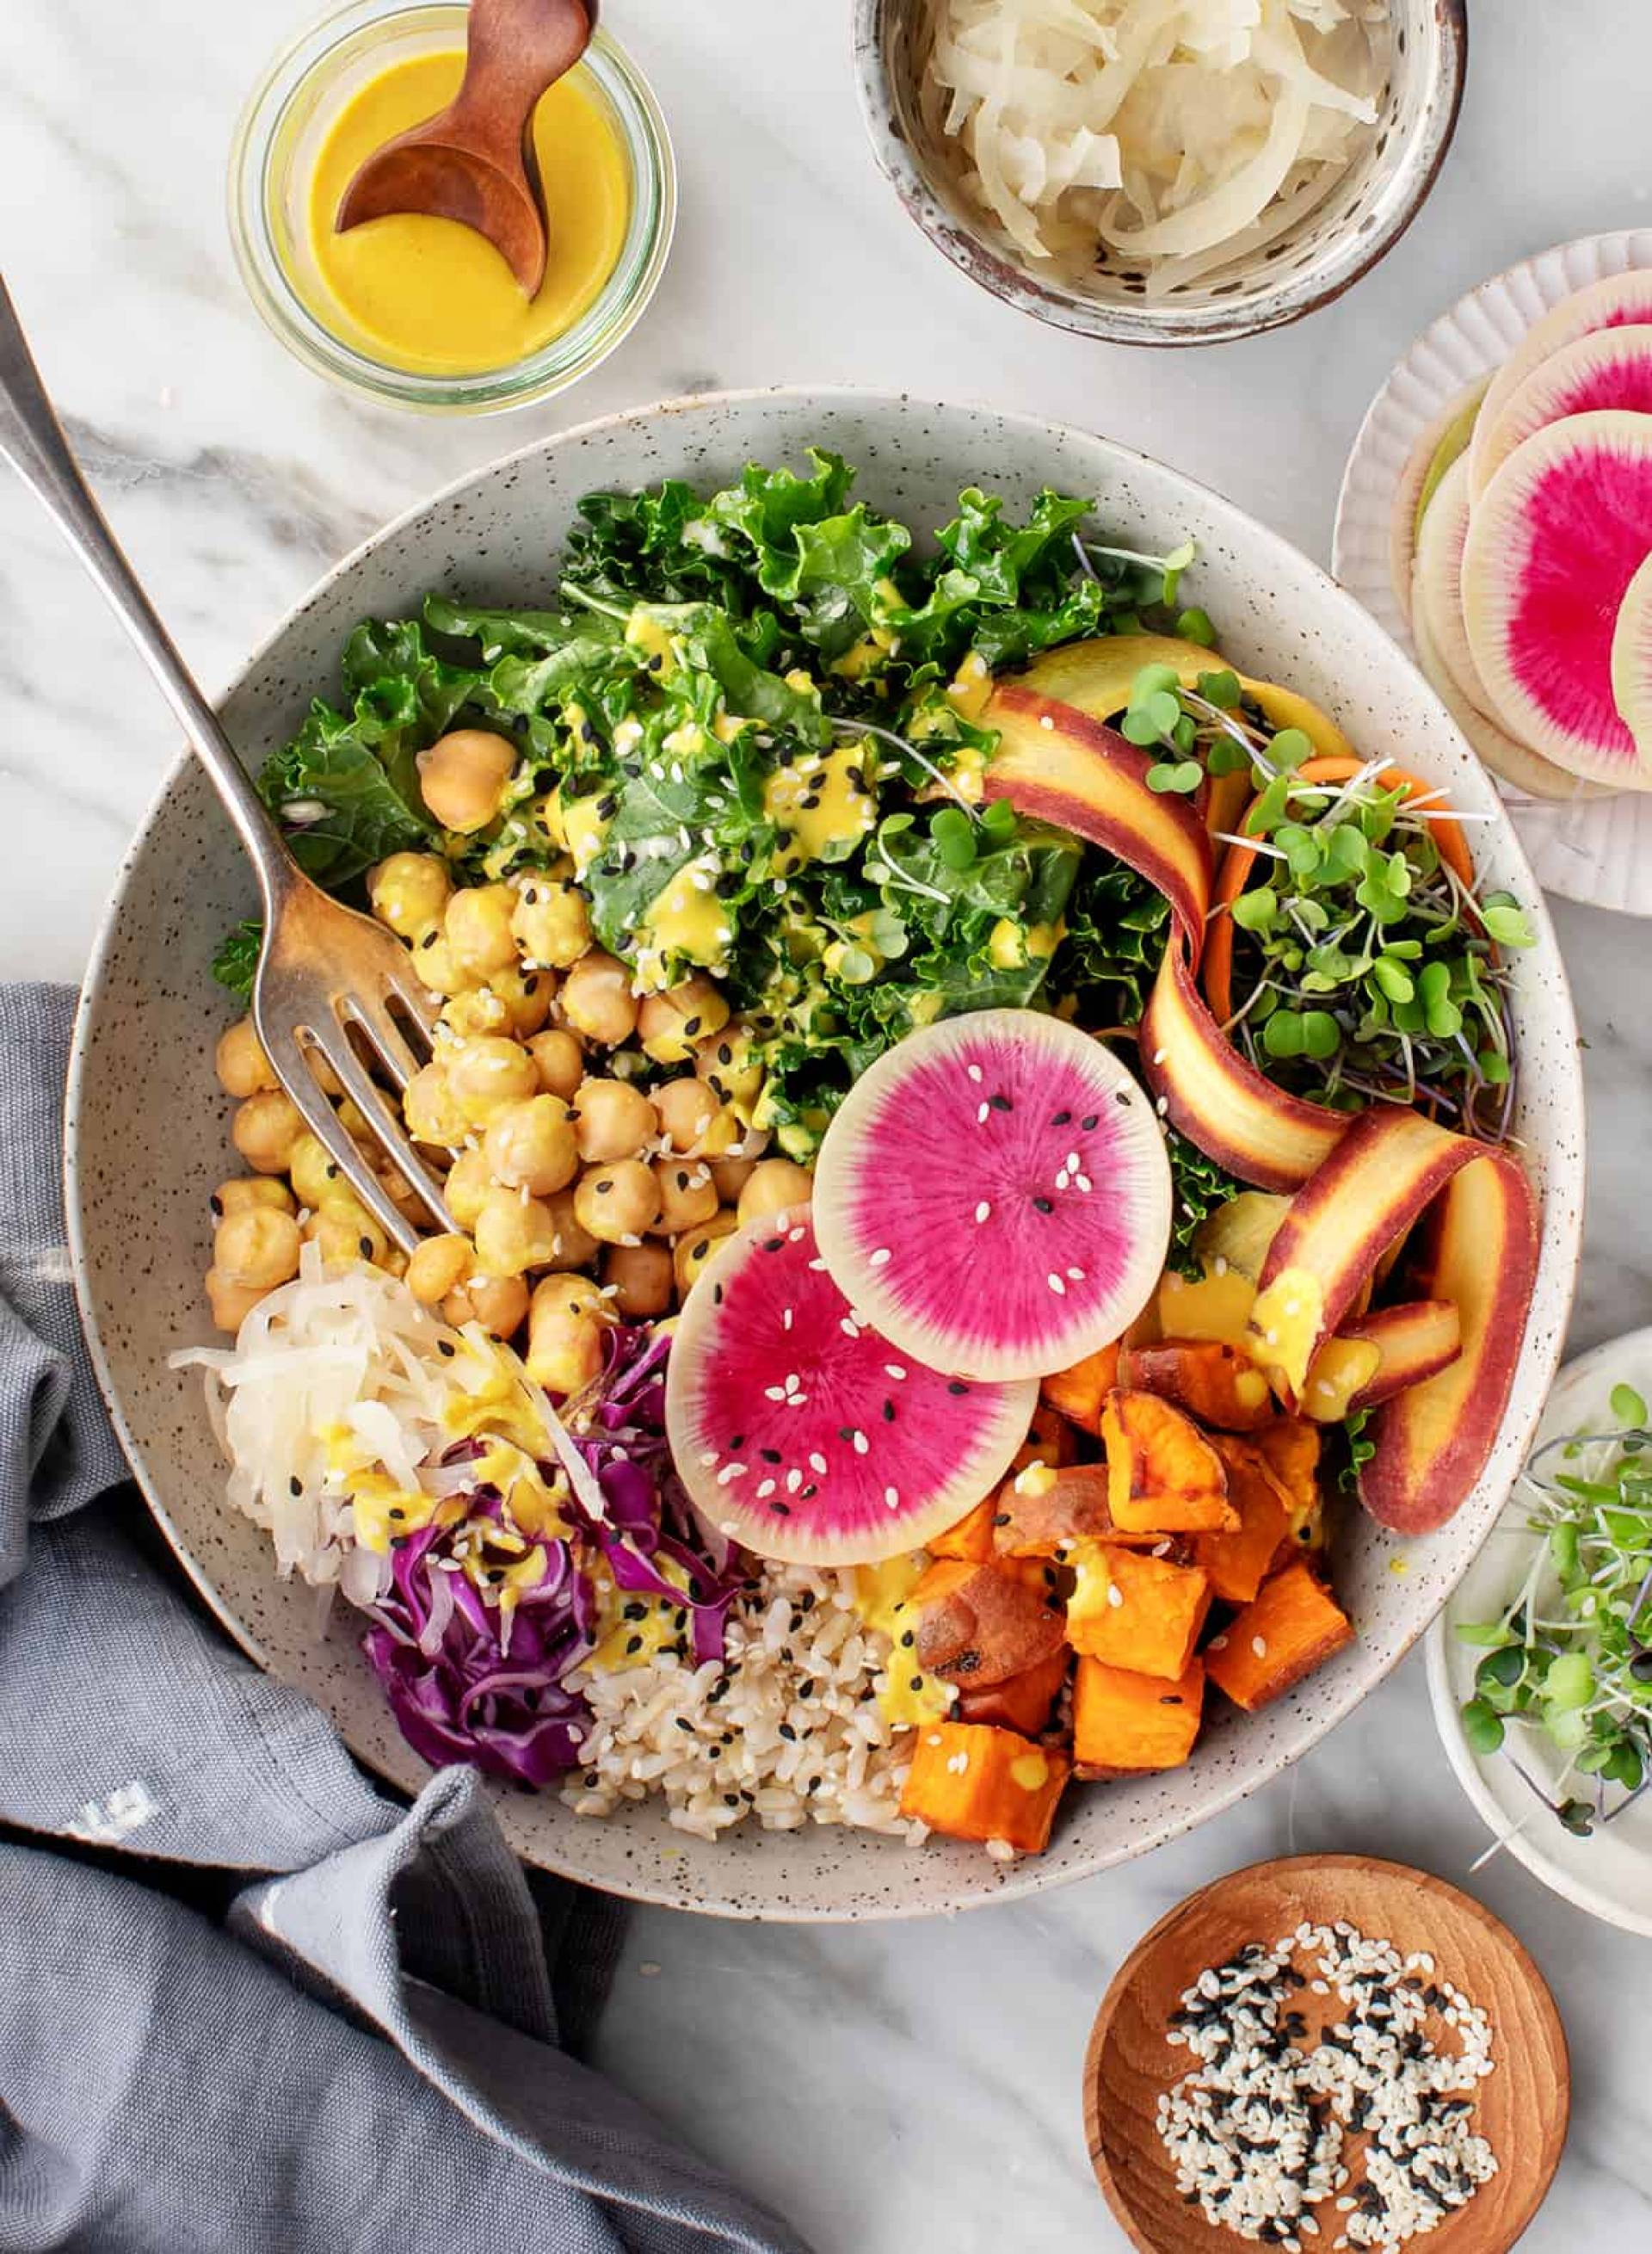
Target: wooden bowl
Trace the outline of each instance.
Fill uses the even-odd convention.
[[[1221,1964],[1250,1941],[1268,1944],[1300,1925],[1348,1921],[1369,1939],[1388,1939],[1403,1953],[1428,1950],[1439,1973],[1488,2014],[1495,2069],[1480,2086],[1474,2125],[1498,2155],[1499,2173],[1425,2239],[1429,2254],[1502,2254],[1517,2242],[1547,2194],[1564,2142],[1571,2095],[1565,2034],[1546,1983],[1522,1944],[1476,1900],[1418,1870],[1356,1855],[1277,1859],[1234,1872],[1188,1897],[1146,1934],[1116,1973],[1096,2020],[1086,2058],[1084,2108],[1088,2145],[1097,2180],[1118,2222],[1140,2254],[1230,2254],[1249,2242],[1185,2203],[1155,2124],[1158,2098],[1195,2062],[1165,2040],[1169,2016],[1201,1970]],[[1319,2212],[1319,2247],[1330,2250],[1341,2219],[1328,2202]],[[1317,2000],[1305,1989],[1296,2004],[1311,2019]]]

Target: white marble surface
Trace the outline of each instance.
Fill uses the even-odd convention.
[[[225,147],[239,98],[269,48],[308,11],[306,0],[251,0],[204,10],[192,0],[9,0],[0,103],[0,211],[6,273],[45,369],[118,530],[204,680],[218,683],[322,567],[426,488],[558,424],[678,390],[788,380],[861,381],[984,400],[1086,422],[1213,482],[1324,557],[1340,466],[1367,399],[1408,337],[1481,276],[1551,241],[1635,220],[1648,202],[1644,98],[1652,80],[1652,15],[1642,0],[1478,0],[1463,128],[1432,202],[1395,255],[1337,308],[1268,340],[1180,356],[1110,350],[1041,329],[988,299],[946,266],[901,217],[866,155],[852,94],[843,0],[609,0],[607,19],[652,74],[676,133],[684,180],[679,244],[651,316],[594,382],[567,400],[505,421],[435,424],[346,403],[280,354],[241,296],[220,218]],[[1294,1849],[1376,1850],[1461,1879],[1483,1840],[1438,1752],[1416,1660],[1311,1759],[1252,1802],[1144,1863],[1035,1902],[947,1922],[868,1929],[746,1929],[649,1912],[636,1916],[603,2044],[606,2064],[710,2154],[790,2213],[822,2254],[961,2254],[1124,2246],[1091,2186],[1081,2134],[1078,2069],[1089,2016],[1111,1969],[1148,1923],[1192,1886],[1252,1858]],[[0,481],[0,975],[79,976],[122,848],[170,756],[172,738],[143,675],[32,502]],[[1498,1862],[1474,1884],[1529,1942],[1555,1983],[1573,2041],[1577,2107],[1563,2174],[1526,2247],[1556,2254],[1588,2231],[1624,2250],[1652,2245],[1644,2165],[1652,2073],[1645,1946],[1590,1923]],[[1575,1340],[1586,1345],[1646,1319],[1652,1293],[1652,1222],[1644,1191],[1648,930],[1562,904],[1557,918],[1578,994],[1592,1111],[1590,1229]]]

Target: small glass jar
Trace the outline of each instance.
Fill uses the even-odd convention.
[[[229,159],[228,213],[233,245],[244,283],[263,319],[289,350],[334,382],[380,402],[430,412],[492,413],[542,399],[570,386],[606,358],[638,320],[656,288],[672,240],[677,203],[675,158],[664,119],[646,80],[615,42],[598,29],[579,66],[587,91],[604,106],[626,158],[630,214],[617,262],[593,303],[562,333],[515,363],[470,374],[413,373],[377,360],[331,330],[294,279],[307,258],[306,200],[321,147],[345,104],[379,72],[410,56],[464,47],[468,10],[458,0],[354,0],[298,35],[276,56],[242,112]]]

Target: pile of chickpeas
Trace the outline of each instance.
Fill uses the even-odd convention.
[[[501,1340],[526,1330],[525,1364],[535,1381],[558,1396],[577,1392],[599,1373],[606,1325],[662,1316],[685,1298],[718,1240],[753,1219],[808,1200],[811,1177],[788,1158],[762,1156],[766,1138],[751,1124],[763,1073],[716,984],[699,974],[667,990],[638,995],[625,965],[593,944],[585,900],[566,858],[501,881],[454,889],[447,863],[436,854],[401,852],[376,865],[368,878],[372,913],[410,945],[423,984],[443,998],[432,1058],[409,1083],[402,1102],[408,1133],[445,1181],[445,1202],[459,1233],[425,1237],[410,1258],[389,1243],[277,1082],[248,1019],[230,1026],[217,1046],[217,1075],[237,1103],[231,1137],[251,1173],[220,1185],[213,1200],[217,1225],[206,1288],[215,1323],[233,1331],[266,1293],[298,1274],[301,1245],[314,1241],[328,1262],[363,1260],[402,1276],[416,1297],[454,1324],[474,1321]],[[514,746],[486,731],[454,731],[420,757],[421,788],[432,816],[450,831],[473,835],[497,816],[515,760]],[[413,1191],[387,1163],[361,1115],[335,1084],[326,1092],[399,1208],[416,1222],[427,1218]]]

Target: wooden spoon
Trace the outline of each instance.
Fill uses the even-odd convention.
[[[1369,1938],[1389,1940],[1404,1954],[1428,1951],[1442,1977],[1464,1992],[1489,2018],[1495,2070],[1479,2085],[1473,2128],[1492,2144],[1500,2171],[1417,2246],[1432,2254],[1507,2254],[1544,2202],[1564,2143],[1571,2089],[1565,2039],[1550,1993],[1526,1950],[1481,1905],[1433,1876],[1402,1866],[1354,1855],[1292,1858],[1242,1869],[1191,1895],[1150,1931],[1115,1976],[1095,2023],[1085,2064],[1084,2109],[1088,2144],[1097,2180],[1118,2222],[1139,2254],[1241,2254],[1247,2242],[1183,2202],[1156,2124],[1157,2099],[1198,2062],[1165,2040],[1169,2016],[1202,1970],[1222,1964],[1250,1941],[1270,1944],[1304,1922],[1329,1925],[1344,1919]],[[1334,2024],[1337,2002],[1301,1991],[1294,2006],[1310,2019],[1309,2043],[1319,2039],[1313,2012]],[[1344,2222],[1328,2201],[1319,2211],[1320,2236],[1302,2243],[1329,2250]]]
[[[342,197],[334,225],[340,233],[391,213],[416,212],[454,220],[482,234],[499,249],[527,298],[532,298],[543,281],[547,256],[547,220],[532,135],[533,111],[545,90],[578,62],[591,40],[595,8],[581,0],[471,0],[465,74],[458,93],[446,109],[388,142],[362,163]]]

